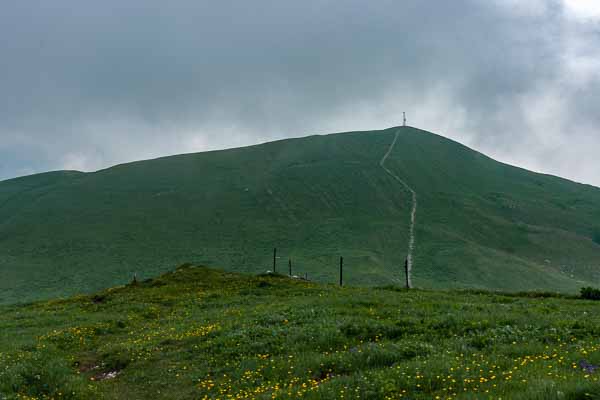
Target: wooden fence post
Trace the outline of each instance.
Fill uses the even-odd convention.
[[[408,271],[408,259],[409,258],[405,259],[405,264],[404,266],[405,270],[406,288],[409,289],[410,289]]]
[[[339,285],[342,286],[343,286],[343,257],[340,257],[340,262],[339,279]]]
[[[276,273],[276,260],[277,250],[275,247],[273,250],[273,273]]]

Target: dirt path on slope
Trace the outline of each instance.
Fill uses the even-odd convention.
[[[411,277],[413,261],[413,254],[415,239],[414,229],[418,204],[416,192],[404,181],[385,166],[385,162],[391,153],[395,145],[400,133],[400,128],[396,132],[394,139],[387,151],[380,161],[379,165],[388,174],[403,185],[412,195],[412,204],[411,219],[409,231],[409,240],[407,256],[408,274],[408,286],[412,288],[412,282]]]

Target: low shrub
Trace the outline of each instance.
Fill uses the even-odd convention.
[[[581,298],[591,300],[600,300],[600,289],[598,289],[590,287],[585,287],[580,290],[581,295]]]
[[[595,230],[594,231],[592,235],[592,239],[596,244],[600,245],[600,228],[599,228]]]

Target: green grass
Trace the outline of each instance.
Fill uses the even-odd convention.
[[[396,128],[381,131],[357,132],[292,139],[243,148],[170,157],[121,165],[93,173],[55,172],[0,182],[0,303],[12,303],[84,293],[127,282],[136,272],[142,279],[167,271],[170,265],[190,260],[199,264],[224,267],[233,272],[261,273],[271,268],[272,247],[278,247],[282,270],[291,256],[297,271],[323,283],[336,280],[338,256],[344,256],[347,266],[346,280],[352,285],[375,286],[399,281],[407,246],[410,197],[403,187],[377,165],[393,140]],[[415,189],[419,198],[413,283],[422,288],[480,288],[510,290],[556,290],[574,293],[581,287],[600,283],[600,246],[597,233],[600,216],[600,189],[504,165],[445,138],[413,128],[401,128],[400,138],[385,165]]]
[[[228,273],[202,267],[186,266],[151,280],[70,299],[0,307],[0,399],[224,399],[228,398],[387,399],[596,399],[600,399],[600,371],[588,373],[579,366],[582,361],[600,366],[600,316],[597,303],[554,293],[501,294],[476,290],[450,291],[406,290],[391,286],[376,288],[340,287],[290,279],[283,276],[253,276]],[[117,373],[115,378],[105,379],[108,373]]]

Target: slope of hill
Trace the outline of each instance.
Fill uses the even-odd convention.
[[[369,132],[356,132],[283,140],[250,147],[170,157],[121,165],[93,173],[55,172],[0,182],[0,301],[13,302],[85,292],[125,282],[135,273],[141,278],[164,271],[169,265],[186,261],[223,266],[231,271],[262,272],[271,268],[272,248],[278,247],[279,267],[284,271],[291,256],[295,273],[320,281],[335,281],[338,256],[344,255],[346,281],[353,285],[379,285],[402,280],[402,267],[407,249],[412,194],[378,165],[399,131],[398,139],[384,165],[414,189],[419,201],[415,232],[413,283],[419,287],[462,287],[518,290],[537,289],[572,291],[581,286],[600,281],[600,245],[592,240],[600,225],[600,189],[504,165],[455,142],[427,132],[408,127]]]
[[[0,306],[0,399],[200,399],[478,399],[555,400],[600,399],[599,385],[600,343],[598,336],[600,321],[596,303],[562,296],[532,298],[472,291],[441,291],[405,290],[394,288],[344,288],[294,280],[281,276],[248,276],[189,266],[146,282],[106,290],[91,296],[26,305]]]

